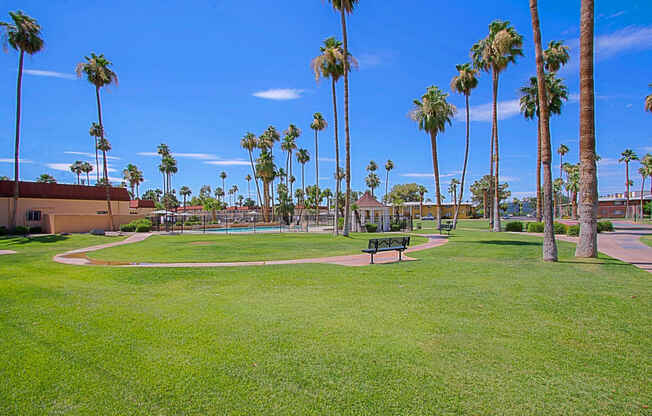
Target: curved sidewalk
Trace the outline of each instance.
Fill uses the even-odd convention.
[[[86,253],[112,247],[139,242],[149,237],[153,233],[135,234],[122,241],[74,250],[54,256],[53,260],[59,263],[73,265],[82,265],[109,266],[133,268],[184,268],[189,267],[196,268],[255,266],[301,264],[329,264],[356,267],[369,265],[370,256],[366,254],[361,254],[315,258],[287,260],[240,262],[195,263],[191,262],[169,263],[139,263],[115,264],[92,261],[87,257]],[[445,236],[433,235],[422,235],[428,238],[428,242],[409,248],[407,253],[425,250],[443,245],[449,240]],[[374,255],[374,264],[385,264],[398,262],[398,252],[384,252]],[[414,259],[403,254],[402,261],[414,261]]]

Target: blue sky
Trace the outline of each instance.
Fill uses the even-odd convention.
[[[330,83],[316,83],[308,65],[325,37],[341,35],[339,19],[324,0],[255,0],[237,2],[198,0],[185,3],[156,0],[98,2],[26,0],[5,0],[1,20],[8,19],[7,11],[21,9],[40,21],[46,42],[45,51],[26,59],[23,88],[22,179],[32,180],[46,171],[62,182],[75,181],[67,166],[76,159],[89,160],[94,147],[87,131],[96,114],[93,88],[85,81],[74,78],[74,66],[91,52],[103,53],[113,62],[120,84],[103,92],[104,124],[113,147],[110,176],[118,178],[126,163],[134,163],[144,171],[147,181],[140,190],[161,186],[157,157],[149,156],[162,141],[169,145],[179,160],[179,173],[173,178],[173,186],[189,185],[196,194],[202,184],[219,185],[218,172],[228,172],[227,187],[234,183],[246,191],[247,155],[238,145],[247,130],[259,134],[270,124],[282,131],[292,122],[304,130],[298,144],[313,153],[314,138],[309,127],[312,113],[320,110],[331,124],[320,137],[320,183],[333,189],[334,155]],[[508,19],[524,37],[525,56],[501,76],[499,98],[501,175],[516,196],[531,195],[535,184],[536,125],[518,114],[518,90],[535,71],[528,3],[521,0],[446,2],[415,0],[401,10],[393,2],[364,0],[349,21],[350,50],[360,62],[360,68],[351,75],[351,121],[353,188],[363,190],[366,164],[372,159],[382,166],[389,157],[396,163],[389,184],[419,182],[434,190],[428,137],[408,118],[413,99],[421,96],[430,84],[448,90],[457,63],[468,62],[470,45],[485,36],[491,19]],[[601,194],[623,190],[624,167],[617,164],[618,154],[627,146],[641,154],[652,151],[652,115],[643,111],[643,97],[650,93],[652,53],[652,8],[648,0],[596,1],[596,124]],[[576,162],[578,147],[578,52],[579,0],[549,1],[539,4],[544,41],[565,40],[572,48],[573,61],[562,72],[572,97],[551,126],[554,149],[562,142],[572,149],[566,160]],[[0,103],[0,175],[12,176],[17,52],[0,53],[0,90],[5,98]],[[470,182],[488,172],[490,78],[484,73],[472,97]],[[464,97],[452,94],[449,100],[458,106],[460,118],[439,137],[440,170],[445,193],[446,183],[461,171],[464,147]],[[306,168],[306,181],[314,182],[313,164]],[[636,188],[641,179],[633,175]]]

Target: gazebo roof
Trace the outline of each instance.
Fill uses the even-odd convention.
[[[356,205],[360,208],[386,208],[386,206],[377,201],[369,192],[365,192],[365,193],[356,203]]]

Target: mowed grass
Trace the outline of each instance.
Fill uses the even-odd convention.
[[[457,230],[446,246],[411,254],[420,261],[356,268],[327,265],[303,265],[206,269],[136,269],[67,266],[51,262],[54,253],[105,242],[107,238],[84,236],[0,240],[0,248],[19,251],[16,255],[0,256],[0,415],[96,414],[163,415],[312,415],[465,415],[648,415],[652,399],[650,380],[650,355],[652,351],[652,281],[649,274],[613,259],[574,260],[572,244],[560,243],[560,263],[546,264],[540,261],[540,237]]]
[[[652,236],[643,236],[641,239],[642,242],[647,245],[651,247],[652,247]]]
[[[198,234],[188,234],[171,236],[155,235],[141,242],[127,245],[114,247],[87,254],[90,258],[99,260],[136,263],[140,262],[159,263],[182,262],[228,262],[282,260],[323,257],[353,254],[361,254],[361,249],[367,248],[369,238],[397,236],[385,234],[353,234],[348,238],[334,236],[330,234],[298,233],[285,233],[281,234],[238,234],[234,235]],[[426,238],[412,235],[411,246],[427,242]]]

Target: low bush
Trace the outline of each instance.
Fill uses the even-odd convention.
[[[139,219],[131,222],[127,224],[120,225],[120,230],[123,232],[147,232],[151,231],[152,225],[151,221],[148,219]]]
[[[598,232],[613,232],[614,230],[614,226],[612,222],[610,221],[598,221],[597,226]]]
[[[562,223],[556,222],[554,222],[554,233],[557,235],[567,234],[568,228],[568,226]]]
[[[522,232],[523,230],[523,223],[519,221],[511,221],[506,224],[505,229],[506,231],[511,232]]]
[[[578,225],[573,225],[568,227],[567,234],[569,236],[579,236],[580,230],[580,226]]]
[[[130,224],[122,224],[120,227],[120,231],[123,232],[134,232],[136,227],[135,226],[133,223],[128,223]]]
[[[27,227],[23,226],[16,226],[14,229],[12,234],[17,235],[26,235],[29,233],[29,229]]]
[[[540,222],[529,222],[527,228],[527,232],[530,233],[543,233],[544,231],[544,224]]]
[[[4,226],[0,226],[0,236],[6,236],[8,233],[8,229]]]
[[[392,223],[390,226],[390,231],[395,232],[401,231],[401,225],[398,223]]]
[[[374,233],[376,232],[378,227],[377,226],[376,224],[372,224],[370,223],[365,225],[366,231],[369,233]]]
[[[42,232],[42,227],[40,226],[33,226],[29,228],[29,233],[32,234],[41,234]]]
[[[140,233],[141,232],[150,232],[151,230],[151,223],[150,225],[144,224],[138,224],[136,227],[135,231]]]

